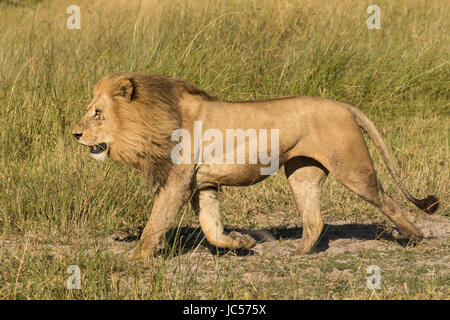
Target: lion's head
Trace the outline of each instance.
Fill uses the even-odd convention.
[[[165,183],[172,164],[170,156],[174,143],[171,139],[171,135],[174,130],[181,127],[181,119],[179,109],[179,100],[185,92],[206,99],[210,99],[209,95],[183,80],[172,79],[164,76],[156,76],[134,73],[120,73],[104,77],[95,85],[93,99],[86,108],[86,113],[72,131],[73,136],[82,144],[89,147],[91,156],[97,160],[103,160],[108,156],[113,160],[126,163],[143,172],[150,186],[157,190]]]

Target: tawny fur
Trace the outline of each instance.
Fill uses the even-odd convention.
[[[437,210],[439,202],[434,195],[422,200],[412,197],[401,181],[384,141],[372,122],[360,111],[352,106],[326,99],[307,97],[290,97],[257,101],[237,102],[216,101],[205,92],[183,80],[133,73],[122,73],[104,77],[94,87],[94,97],[85,114],[73,131],[82,144],[91,146],[106,143],[108,156],[113,160],[129,164],[143,173],[150,187],[157,193],[149,220],[142,234],[139,248],[132,254],[133,258],[148,258],[160,247],[164,233],[173,224],[180,209],[190,200],[194,209],[199,215],[200,224],[209,242],[215,246],[225,248],[250,248],[256,244],[250,236],[234,233],[226,234],[221,221],[217,194],[219,185],[246,186],[265,179],[260,170],[264,164],[216,164],[212,163],[172,164],[171,153],[175,144],[171,139],[172,132],[179,128],[187,129],[193,137],[193,121],[201,121],[205,130],[213,128],[224,132],[228,129],[279,129],[279,167],[283,165],[299,211],[303,216],[303,237],[297,253],[304,254],[312,250],[323,229],[323,222],[320,215],[320,192],[327,175],[331,173],[345,186],[380,209],[397,227],[402,235],[417,242],[424,236],[404,215],[395,201],[385,193],[376,175],[361,129],[365,130],[376,145],[396,183],[407,198],[429,214]],[[246,149],[246,160],[250,156]]]
[[[157,192],[165,183],[172,166],[171,152],[175,142],[171,141],[171,133],[181,126],[181,117],[179,109],[179,102],[185,92],[198,96],[204,99],[212,99],[209,95],[185,81],[171,79],[164,76],[151,76],[140,74],[119,73],[104,77],[94,86],[94,99],[87,108],[87,113],[79,123],[75,131],[83,132],[85,137],[91,127],[98,127],[98,123],[91,118],[91,110],[102,103],[107,104],[110,108],[104,111],[110,113],[110,119],[114,120],[114,140],[109,144],[108,155],[111,159],[128,164],[137,169],[142,171],[151,190]],[[101,141],[94,141],[89,144],[94,144]]]

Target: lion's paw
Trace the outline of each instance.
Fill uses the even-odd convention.
[[[229,236],[234,240],[238,241],[239,247],[243,249],[249,249],[255,246],[256,244],[256,240],[249,235],[247,234],[242,234],[238,232],[234,231],[233,231],[229,233]]]
[[[148,261],[152,255],[152,251],[150,250],[144,250],[137,248],[134,251],[129,254],[128,258],[131,260],[139,260]]]

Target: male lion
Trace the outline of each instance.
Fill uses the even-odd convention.
[[[189,200],[198,215],[201,227],[207,239],[212,245],[220,248],[247,249],[255,246],[255,240],[249,236],[236,233],[225,234],[221,220],[217,195],[219,186],[246,186],[260,181],[269,176],[261,174],[262,162],[243,164],[211,162],[174,163],[171,156],[176,143],[173,133],[181,128],[194,135],[194,121],[201,121],[204,129],[213,129],[224,133],[229,129],[239,128],[243,130],[277,129],[279,133],[279,150],[264,150],[278,153],[278,168],[283,166],[297,205],[303,217],[303,236],[296,253],[305,254],[311,251],[323,230],[323,223],[320,213],[320,196],[321,188],[329,172],[346,187],[381,210],[397,227],[403,236],[413,241],[420,241],[424,236],[404,215],[395,201],[385,193],[378,179],[360,128],[373,140],[396,183],[407,199],[429,214],[437,210],[440,201],[433,195],[421,200],[412,197],[401,181],[384,141],[372,122],[356,107],[326,99],[307,97],[295,97],[243,102],[230,102],[216,101],[205,92],[185,81],[166,77],[133,73],[120,73],[104,77],[94,86],[94,98],[86,109],[86,113],[74,129],[72,134],[82,144],[90,147],[90,153],[96,160],[103,160],[107,155],[113,160],[126,163],[142,172],[156,196],[148,223],[142,233],[140,245],[130,257],[146,259],[158,250],[163,235],[176,219],[177,213]],[[249,158],[249,151],[245,148],[245,156]]]

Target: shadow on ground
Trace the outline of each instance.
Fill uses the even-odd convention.
[[[326,224],[320,239],[313,252],[322,252],[327,250],[330,246],[330,241],[345,239],[354,240],[384,240],[393,242],[404,246],[408,244],[408,240],[398,239],[393,235],[394,228],[388,228],[379,224],[363,224],[351,223],[340,225]],[[230,252],[230,249],[221,249],[210,245],[205,238],[203,233],[199,227],[195,228],[191,227],[182,227],[169,230],[166,235],[166,246],[160,253],[164,255],[174,256],[187,253],[196,250],[200,247],[207,248],[214,254],[222,255]],[[251,236],[256,240],[258,244],[283,240],[300,240],[302,233],[302,227],[275,227],[269,229],[251,230],[236,228],[225,228],[226,232],[234,231],[243,234],[247,234]],[[124,242],[129,242],[138,241],[142,230],[136,234],[129,234],[125,236],[113,238],[115,241]],[[239,256],[245,256],[255,254],[254,250],[236,250],[232,252]]]

